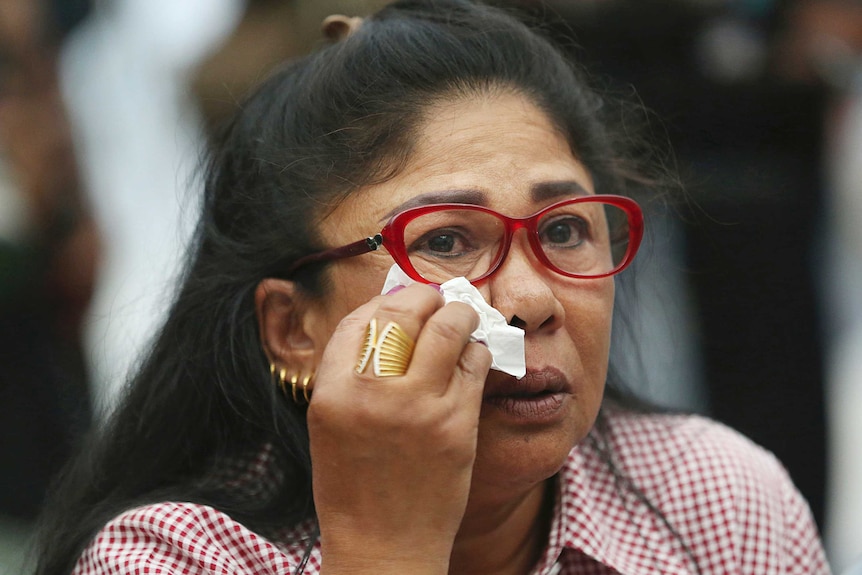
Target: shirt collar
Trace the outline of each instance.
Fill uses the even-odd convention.
[[[556,477],[556,498],[548,545],[543,558],[534,571],[534,575],[548,575],[559,571],[555,564],[573,559],[566,554],[585,555],[617,572],[629,575],[651,575],[658,572],[670,575],[686,575],[690,573],[681,545],[655,513],[627,487],[625,478],[621,475],[615,476],[590,437],[571,451],[564,466]]]

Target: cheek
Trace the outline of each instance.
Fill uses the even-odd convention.
[[[609,352],[614,300],[614,285],[612,277],[600,280],[591,280],[594,284],[583,290],[571,290],[572,298],[566,303],[567,328],[579,351],[586,370],[603,379],[606,372]]]
[[[391,258],[385,257],[372,257],[372,255],[364,255],[360,257],[344,260],[333,264],[325,273],[327,274],[326,283],[328,290],[322,301],[323,311],[322,315],[326,334],[321,334],[327,341],[340,321],[347,315],[376,296],[380,294],[386,275],[391,264]]]
[[[571,297],[566,306],[567,329],[575,349],[575,356],[579,358],[580,381],[582,385],[578,390],[577,400],[572,403],[574,413],[569,430],[573,444],[582,440],[593,425],[602,401],[607,376],[610,346],[610,339],[614,298],[613,280],[607,281],[603,279],[592,282],[603,282],[582,290],[571,290]]]

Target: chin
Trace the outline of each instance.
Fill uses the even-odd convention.
[[[562,468],[572,448],[587,436],[595,418],[571,417],[552,424],[536,426],[519,426],[495,425],[495,421],[484,418],[480,422],[476,462],[474,467],[473,482],[475,488],[487,487],[514,491],[526,490],[552,477]]]

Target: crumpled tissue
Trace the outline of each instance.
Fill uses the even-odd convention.
[[[492,368],[519,378],[523,377],[526,372],[524,333],[522,329],[509,325],[501,313],[487,303],[479,291],[462,276],[445,282],[440,286],[445,303],[459,301],[468,304],[476,310],[480,319],[479,327],[471,334],[471,339],[484,343],[492,354]],[[407,286],[416,282],[404,273],[396,263],[390,268],[381,293],[385,294],[397,286]]]

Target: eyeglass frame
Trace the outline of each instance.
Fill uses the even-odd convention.
[[[420,275],[410,261],[404,238],[404,230],[411,221],[426,214],[453,209],[476,211],[492,215],[505,224],[504,243],[496,259],[484,274],[469,281],[474,285],[487,279],[497,271],[508,255],[515,232],[524,228],[528,233],[528,240],[534,255],[547,268],[565,277],[580,279],[598,279],[615,275],[628,267],[633,260],[643,239],[644,225],[643,213],[637,201],[624,196],[609,194],[596,194],[565,199],[549,205],[528,216],[520,218],[507,216],[484,206],[459,203],[437,203],[407,209],[392,216],[379,233],[345,245],[320,251],[301,257],[288,270],[285,276],[289,277],[308,264],[345,259],[378,250],[384,244],[387,251],[403,271],[413,280],[425,284],[434,283]],[[626,213],[629,225],[629,239],[626,252],[620,262],[610,271],[596,275],[576,274],[564,271],[552,263],[541,247],[537,225],[543,215],[562,206],[581,203],[599,203],[613,205]]]

